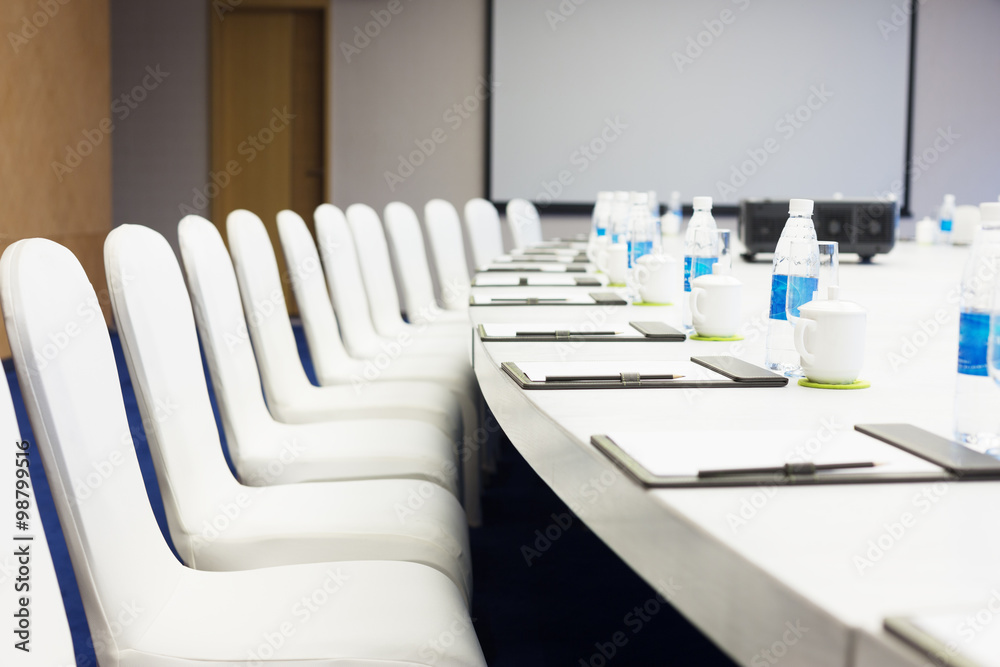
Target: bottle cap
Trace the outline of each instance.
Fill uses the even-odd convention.
[[[813,200],[803,199],[791,199],[789,202],[789,214],[794,215],[812,215],[814,206]]]
[[[681,196],[679,191],[672,191],[670,195],[670,199],[669,200],[672,207],[680,207],[680,202]]]
[[[731,275],[731,267],[726,262],[718,261],[712,264],[712,271],[713,275]]]
[[[711,210],[712,206],[712,197],[708,196],[697,196],[693,198],[693,207],[695,210],[706,209]]]
[[[614,191],[614,197],[615,201],[628,201],[629,197],[629,193],[626,191]]]
[[[980,221],[983,223],[1000,223],[1000,201],[996,202],[985,202],[980,204]]]
[[[633,193],[633,197],[632,201],[634,205],[635,204],[648,205],[648,194],[641,192]]]
[[[614,193],[610,191],[600,191],[597,197],[597,201],[611,201],[614,195]]]
[[[954,205],[956,200],[955,195],[951,194],[947,194],[945,195],[944,196],[944,203]]]

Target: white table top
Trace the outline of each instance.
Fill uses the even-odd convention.
[[[764,488],[760,487],[644,490],[589,444],[591,434],[628,430],[669,433],[704,428],[740,431],[782,428],[811,430],[821,437],[825,426],[845,430],[858,423],[908,422],[944,436],[950,435],[957,346],[958,286],[967,248],[902,246],[868,266],[841,262],[841,295],[868,308],[867,351],[862,377],[872,383],[870,390],[822,391],[790,385],[780,389],[522,391],[498,368],[499,362],[545,360],[684,359],[697,354],[732,354],[762,366],[771,264],[734,261],[734,275],[744,281],[744,342],[734,343],[475,342],[474,362],[483,393],[504,430],[535,470],[614,551],[740,664],[769,664],[764,650],[779,652],[781,665],[917,665],[927,661],[881,629],[884,617],[961,608],[980,609],[1000,587],[1000,522],[991,511],[1000,504],[1000,483],[890,484]],[[480,307],[469,309],[474,322],[619,322],[662,319],[677,327],[681,317],[678,307]],[[679,258],[679,247],[666,248]]]

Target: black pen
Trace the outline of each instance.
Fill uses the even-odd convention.
[[[579,332],[568,332],[570,336],[609,336],[620,335],[625,332],[603,331],[585,332],[581,331]],[[533,332],[529,331],[523,332],[519,331],[514,334],[517,336],[556,336],[556,332],[552,331],[543,331]]]
[[[820,464],[810,463],[789,463],[779,467],[744,468],[740,469],[719,469],[699,470],[698,478],[730,476],[752,474],[779,474],[787,476],[810,475],[820,471],[846,469],[866,468],[875,467],[878,463],[868,461],[866,462],[855,462]]]
[[[605,376],[546,376],[545,382],[561,382],[584,381],[605,381],[624,382],[622,375],[607,375]],[[654,380],[670,380],[683,378],[683,375],[641,375],[637,381]]]

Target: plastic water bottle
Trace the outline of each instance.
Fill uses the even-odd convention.
[[[667,210],[662,219],[662,234],[665,236],[675,236],[679,234],[683,222],[682,218],[681,197],[679,191],[672,191],[667,206]]]
[[[608,191],[600,191],[597,197],[592,216],[592,228],[587,247],[587,255],[590,262],[596,262],[598,255],[604,247],[610,243],[609,229],[611,208],[613,193]]]
[[[616,191],[612,202],[610,219],[611,243],[627,243],[628,237],[629,192],[624,191]]]
[[[987,364],[987,354],[990,324],[990,314],[993,309],[996,277],[1000,266],[1000,202],[981,203],[980,209],[982,226],[977,232],[964,270],[961,288],[958,363],[954,411],[955,435],[957,440],[977,450],[1000,458],[1000,390],[989,376]]]
[[[708,196],[698,196],[693,199],[693,214],[688,224],[684,245],[684,302],[683,325],[688,332],[694,331],[689,303],[691,290],[690,281],[698,276],[712,273],[712,266],[717,258],[717,226],[711,213],[712,205],[712,198]]]
[[[646,193],[637,193],[634,198],[629,216],[630,239],[629,248],[629,268],[635,266],[638,259],[642,256],[653,252],[655,248],[656,232],[655,224],[650,212]]]
[[[955,211],[955,196],[952,194],[945,194],[939,213],[939,225],[941,242],[945,244],[950,243]]]
[[[794,293],[812,295],[818,285],[818,278],[808,276],[810,266],[814,267],[819,265],[817,238],[811,216],[813,211],[813,201],[805,199],[791,199],[789,205],[789,215],[778,241],[773,259],[769,317],[766,341],[765,364],[769,369],[793,375],[801,371],[800,360],[793,341],[793,325],[787,320],[786,309],[787,290],[792,289]],[[792,257],[792,241],[811,241],[811,243],[796,243],[797,256]]]
[[[647,192],[648,201],[648,210],[655,227],[657,239],[661,236],[660,205],[656,192],[657,191],[651,190]]]

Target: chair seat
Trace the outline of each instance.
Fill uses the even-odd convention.
[[[416,480],[372,480],[259,487],[242,487],[236,496],[207,524],[192,527],[189,536],[193,558],[189,565],[197,569],[220,571],[250,569],[300,563],[351,560],[394,560],[420,563],[441,571],[457,585],[468,601],[471,590],[471,563],[464,510],[454,496],[439,485]]]
[[[272,422],[257,425],[240,444],[240,454],[234,460],[241,482],[251,486],[305,482],[373,479],[412,479],[431,482],[457,494],[458,486],[455,443],[443,437],[438,429],[425,423],[394,419],[388,414],[381,420],[364,419],[284,425]]]
[[[459,408],[448,390],[427,382],[392,382],[366,383],[358,381],[352,386],[318,387],[310,385],[300,392],[288,393],[279,397],[266,396],[268,408],[276,420],[286,423],[306,423],[319,421],[352,419],[403,419],[430,424],[453,441],[461,431],[461,416]]]
[[[207,572],[185,569],[177,579],[171,597],[158,609],[144,610],[154,617],[142,635],[122,654],[121,667],[163,667],[175,665],[248,665],[264,659],[269,666],[301,667],[305,665],[414,666],[460,667],[486,665],[460,591],[441,572],[412,563],[350,561],[231,572]]]

